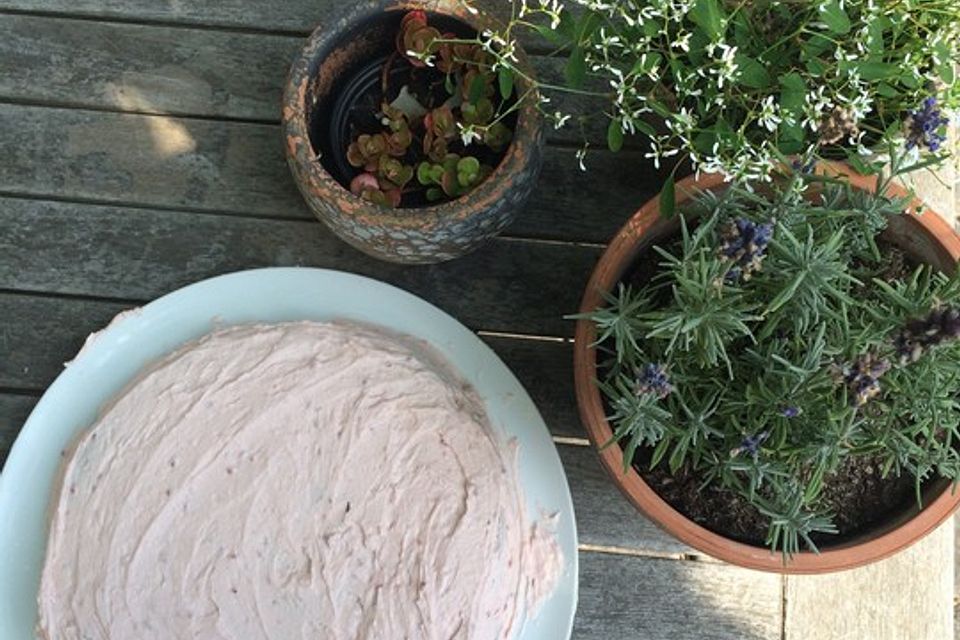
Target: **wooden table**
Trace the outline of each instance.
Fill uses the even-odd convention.
[[[832,605],[822,600],[836,579],[790,579],[738,569],[700,555],[667,536],[634,511],[606,479],[577,419],[571,379],[571,324],[562,317],[576,310],[585,281],[606,240],[641,203],[657,192],[662,177],[644,162],[642,150],[630,147],[617,155],[591,150],[587,175],[579,172],[574,156],[581,137],[577,130],[551,132],[543,178],[529,206],[507,233],[473,255],[441,266],[403,267],[376,262],[345,246],[310,216],[293,184],[283,158],[278,119],[281,89],[290,60],[313,25],[324,20],[337,0],[162,2],[155,0],[0,0],[0,441],[0,462],[39,395],[78,349],[87,334],[104,326],[116,313],[203,278],[251,267],[298,265],[334,268],[373,276],[423,296],[476,330],[516,372],[539,406],[554,435],[575,498],[581,546],[581,599],[574,636],[578,639],[818,639],[817,620],[825,616],[850,629],[834,638],[947,639],[945,625],[913,626],[897,635],[857,635],[857,629],[884,629],[901,617],[950,614],[950,592],[941,603],[946,570],[952,589],[952,556],[940,537],[858,581],[874,584],[865,606],[843,608],[857,594],[839,593]],[[544,76],[556,76],[557,62],[538,55],[535,62]],[[602,125],[587,129],[595,150],[603,147]],[[570,100],[566,107],[583,110],[588,106]]]

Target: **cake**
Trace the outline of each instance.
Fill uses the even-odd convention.
[[[297,639],[350,640],[488,640],[510,637],[556,581],[562,560],[555,539],[527,517],[516,469],[516,447],[493,430],[478,395],[423,342],[357,324],[300,322],[271,325],[248,325],[216,330],[149,367],[111,402],[65,454],[38,597],[40,635],[49,640]]]

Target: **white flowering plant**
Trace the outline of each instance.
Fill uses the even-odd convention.
[[[875,173],[889,160],[889,143],[939,161],[946,157],[945,140],[948,116],[960,103],[955,65],[960,59],[960,3],[955,0],[563,0],[512,0],[512,17],[501,32],[483,34],[480,39],[499,67],[512,68],[508,53],[523,30],[535,30],[566,56],[566,90],[600,94],[607,99],[608,146],[618,151],[628,136],[645,135],[652,163],[689,161],[694,171],[720,172],[729,178],[768,181],[775,166],[791,156],[806,164],[818,157],[847,159],[860,172]],[[561,127],[571,117],[543,109]]]

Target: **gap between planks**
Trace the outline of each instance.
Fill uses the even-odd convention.
[[[323,224],[313,216],[305,217],[275,216],[263,214],[235,211],[227,209],[210,209],[180,205],[148,204],[128,201],[78,196],[66,197],[51,193],[8,190],[0,188],[0,197],[21,200],[46,201],[67,204],[77,204],[149,211],[156,211],[238,219],[244,219],[282,223]],[[607,245],[586,241],[569,241],[518,235],[500,234],[490,240],[497,241],[553,246],[594,249],[605,249]],[[528,336],[532,339],[553,339],[547,336]],[[504,333],[503,336],[516,337],[522,335]]]

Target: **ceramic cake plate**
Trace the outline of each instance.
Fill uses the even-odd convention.
[[[350,320],[369,323],[421,338],[437,348],[482,397],[493,426],[519,443],[518,472],[529,518],[534,521],[548,514],[557,514],[555,530],[565,563],[558,585],[532,618],[525,619],[514,640],[559,640],[570,636],[577,599],[578,564],[575,521],[570,493],[557,450],[536,407],[510,370],[475,334],[448,315],[418,297],[378,281],[342,272],[302,268],[274,268],[241,272],[206,280],[173,292],[137,310],[123,314],[92,340],[46,391],[25,424],[0,475],[0,640],[22,640],[34,637],[37,614],[36,600],[48,529],[48,511],[62,453],[77,434],[94,422],[102,405],[123,389],[144,366],[218,327],[240,324],[309,320]]]

